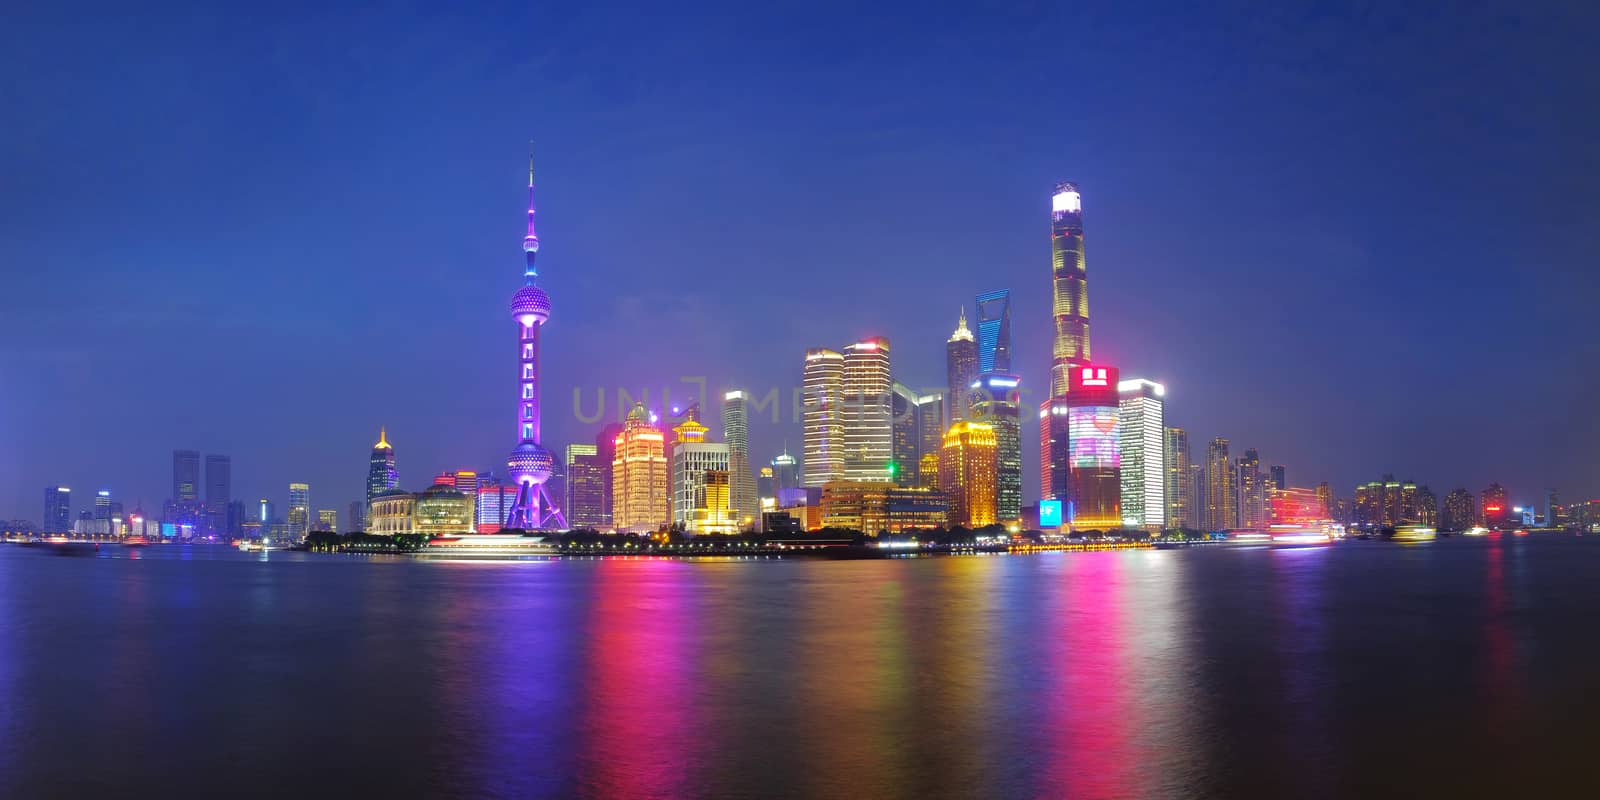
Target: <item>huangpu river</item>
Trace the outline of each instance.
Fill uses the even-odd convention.
[[[487,797],[704,798],[1571,797],[1600,795],[1600,623],[1600,539],[1549,534],[1400,544],[1372,541],[1302,549],[1242,548],[945,557],[879,561],[574,559],[483,564],[297,553],[247,554],[219,546],[108,547],[80,558],[0,544],[0,797]]]

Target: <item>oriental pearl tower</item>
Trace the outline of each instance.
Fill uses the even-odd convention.
[[[511,313],[518,326],[519,370],[517,408],[518,442],[508,456],[508,473],[517,486],[516,498],[505,523],[506,528],[535,529],[557,529],[566,527],[564,516],[551,500],[544,486],[554,471],[554,457],[540,443],[539,368],[539,336],[541,328],[549,317],[550,305],[547,294],[535,285],[538,275],[535,264],[539,243],[535,230],[533,159],[530,145],[527,230],[523,244],[525,255],[524,285],[516,291],[511,301]]]

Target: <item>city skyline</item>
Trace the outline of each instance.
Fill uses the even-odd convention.
[[[262,143],[229,128],[214,145],[164,141],[156,110],[183,98],[164,88],[128,116],[131,159],[104,166],[92,182],[76,171],[73,118],[39,103],[59,82],[26,87],[18,105],[37,127],[3,134],[23,153],[4,251],[11,291],[0,310],[17,326],[0,347],[9,392],[0,406],[0,517],[38,520],[43,486],[70,486],[81,505],[100,490],[153,514],[167,498],[167,462],[175,448],[230,455],[233,498],[286,500],[283,486],[304,481],[333,509],[364,495],[358,471],[380,424],[402,445],[406,489],[423,490],[426,475],[463,465],[499,465],[503,448],[505,322],[488,312],[504,302],[508,226],[517,224],[515,168],[526,135],[540,138],[560,272],[547,281],[564,306],[544,364],[546,448],[593,441],[597,429],[572,413],[571,389],[674,387],[682,375],[705,375],[709,391],[794,386],[797,355],[812,344],[882,336],[895,343],[895,378],[920,392],[943,386],[952,305],[998,287],[1012,291],[1012,369],[1022,376],[1024,408],[1043,402],[1051,350],[1046,231],[1050,187],[1067,179],[1083,192],[1085,227],[1093,234],[1095,359],[1169,387],[1168,425],[1186,428],[1198,452],[1217,435],[1288,466],[1297,486],[1327,480],[1341,497],[1376,474],[1402,474],[1443,493],[1501,483],[1517,503],[1538,504],[1550,487],[1573,499],[1600,493],[1596,424],[1582,413],[1599,395],[1584,318],[1596,278],[1575,268],[1592,199],[1566,188],[1557,156],[1579,157],[1552,117],[1521,118],[1553,145],[1531,150],[1507,119],[1476,120],[1483,142],[1452,139],[1444,116],[1410,119],[1413,140],[1363,121],[1328,140],[1315,113],[1260,112],[1241,128],[1221,119],[1255,95],[1324,88],[1331,108],[1360,109],[1378,101],[1343,85],[1354,61],[1250,86],[1216,72],[1231,59],[1281,59],[1255,45],[1234,56],[1203,49],[1192,55],[1223,89],[1214,115],[1187,116],[1184,137],[1155,136],[1116,96],[1120,84],[1156,74],[1152,65],[1089,42],[1099,72],[1080,91],[1103,111],[1062,136],[1043,134],[1059,116],[1045,109],[972,107],[973,130],[923,126],[886,149],[875,141],[898,120],[869,113],[871,92],[825,75],[816,91],[861,114],[823,140],[808,117],[791,133],[757,123],[727,155],[688,73],[672,78],[692,102],[623,134],[593,122],[620,106],[589,100],[539,62],[464,86],[467,97],[540,95],[551,102],[380,144],[348,133],[395,121],[369,104],[330,112],[322,136]],[[766,263],[778,219],[818,230],[830,258]],[[1508,198],[1489,248],[1465,248],[1453,231],[1480,197]],[[771,425],[751,408],[748,460],[757,466],[802,440],[798,424]],[[1235,330],[1208,324],[1203,296],[1244,319],[1271,360],[1234,358]],[[405,393],[369,375],[389,359],[416,360],[447,378]],[[65,244],[88,217],[120,244],[116,264],[100,264]],[[1462,58],[1449,82],[1490,98],[1520,90]],[[736,286],[743,310],[724,320],[680,276]],[[1038,497],[1037,419],[1022,414],[1023,503]],[[159,366],[168,353],[190,353],[210,371],[174,389]],[[984,68],[991,77],[1030,75],[1046,56],[1027,48]],[[1494,327],[1472,324],[1466,297],[1494,286],[1501,315]],[[1174,115],[1195,109],[1183,86],[1153,89],[1146,104]],[[1527,39],[1484,21],[1465,33],[1514,52]],[[981,20],[988,35],[1028,43],[1030,21]],[[830,288],[822,305],[793,306],[796,274]],[[683,242],[642,268],[632,237]],[[1427,419],[1417,424],[1393,395],[1432,391]],[[1539,388],[1483,379],[1482,363],[1509,365]],[[251,98],[270,111],[306,102],[292,89]],[[227,203],[183,204],[243,181],[253,188]],[[882,56],[850,51],[846,64],[925,58],[896,47]],[[1196,19],[1181,17],[1145,33],[1169,42]],[[204,47],[182,24],[167,34],[180,52]],[[566,64],[598,64],[601,54],[572,44]],[[1458,434],[1493,420],[1494,447]],[[925,89],[911,88],[904,117],[920,121]],[[1326,23],[1359,39],[1369,23],[1335,18]],[[699,68],[721,67],[738,45],[720,45]],[[444,87],[422,87],[424,105],[448,106]],[[686,178],[721,165],[732,171],[700,186]],[[768,187],[791,170],[807,177],[776,194]],[[1369,354],[1400,346],[1406,369]],[[1502,263],[1520,263],[1524,280],[1497,279]],[[114,335],[108,343],[83,331],[87,317]],[[161,73],[135,64],[128,80],[153,82]],[[621,218],[639,227],[626,238],[602,221]],[[758,215],[741,207],[758,197],[778,204]],[[1404,69],[1423,70],[1423,59],[1392,52]],[[970,54],[955,53],[948,70],[975,67]],[[89,30],[74,47],[92,47],[108,33]],[[230,77],[190,91],[225,92]],[[1214,152],[1217,164],[1178,157]],[[821,94],[792,100],[814,110]],[[118,387],[110,405],[94,389]],[[345,15],[333,27],[372,21]],[[1011,137],[1010,153],[986,145]]]

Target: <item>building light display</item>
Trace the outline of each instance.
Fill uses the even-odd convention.
[[[1046,530],[1059,527],[1063,524],[1062,513],[1062,504],[1060,500],[1041,500],[1039,506],[1039,522],[1041,529]]]
[[[1118,423],[1119,415],[1118,370],[1113,367],[1083,364],[1070,370],[1067,398],[1071,510],[1070,523],[1075,530],[1120,528],[1121,462]]]

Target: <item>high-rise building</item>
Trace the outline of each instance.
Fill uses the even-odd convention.
[[[474,511],[475,531],[480,534],[494,534],[506,527],[506,521],[516,500],[517,488],[492,483],[479,486]]]
[[[615,454],[612,465],[614,494],[612,525],[618,531],[644,532],[655,531],[671,517],[668,469],[664,452],[664,435],[652,422],[642,403],[636,403],[627,415],[622,432],[615,441]]]
[[[804,482],[806,486],[819,487],[824,483],[844,477],[845,452],[843,407],[844,381],[844,356],[839,352],[825,348],[813,348],[806,351],[802,387],[803,394]]]
[[[70,506],[71,496],[69,487],[53,486],[45,488],[44,515],[41,521],[40,533],[64,533],[73,530]]]
[[[729,459],[727,468],[732,509],[741,526],[754,526],[760,518],[759,500],[749,456],[747,395],[743,390],[731,390],[724,393],[722,416],[725,441],[728,449]]]
[[[268,525],[276,521],[275,510],[271,501],[267,498],[259,498],[257,505],[257,511],[256,520],[263,525]]]
[[[1159,531],[1166,526],[1166,492],[1167,472],[1165,462],[1164,419],[1164,401],[1165,389],[1162,384],[1142,379],[1119,381],[1118,438],[1121,467],[1121,487],[1120,500],[1122,523],[1127,526]]]
[[[995,514],[999,522],[1008,523],[1019,520],[1021,516],[1020,378],[1015,375],[995,372],[982,374],[972,388],[973,403],[971,413],[972,420],[989,424],[992,428],[996,439],[996,499]]]
[[[1223,437],[1215,437],[1208,446],[1205,474],[1205,528],[1210,531],[1219,531],[1239,527],[1237,498],[1235,486],[1237,472],[1229,457],[1229,441]]]
[[[603,495],[601,500],[602,522],[596,526],[597,530],[604,531],[613,530],[613,513],[614,499],[613,484],[614,476],[611,466],[615,460],[616,450],[616,442],[625,429],[621,423],[611,423],[604,426],[595,439],[596,459],[602,470]]]
[[[981,294],[976,297],[978,313],[978,365],[980,374],[995,373],[1010,373],[1011,367],[1010,294],[1006,288]]]
[[[843,436],[844,448],[842,477],[848,480],[867,481],[891,481],[891,463],[893,459],[889,343],[884,337],[872,337],[846,346],[842,358]]]
[[[337,532],[338,528],[337,521],[337,513],[335,509],[318,509],[316,516],[316,531]]]
[[[226,508],[224,529],[226,537],[230,539],[244,538],[244,524],[249,521],[245,503],[241,500],[230,500]]]
[[[1118,369],[1109,366],[1085,365],[1070,370],[1067,398],[1069,414],[1069,457],[1071,468],[1069,491],[1071,502],[1070,523],[1073,530],[1109,530],[1121,527],[1121,456],[1118,438],[1119,418]]]
[[[565,451],[566,490],[565,511],[568,523],[574,528],[587,528],[601,530],[606,518],[601,509],[604,493],[603,474],[610,471],[610,463],[601,464],[597,447],[592,444],[568,444]]]
[[[1070,503],[1070,407],[1064,395],[1044,400],[1039,409],[1041,491],[1041,499],[1062,501],[1064,507]]]
[[[1190,477],[1191,473],[1191,450],[1186,429],[1168,426],[1165,430],[1164,455],[1165,462],[1166,526],[1170,528],[1191,527],[1190,522],[1189,508],[1192,502]]]
[[[179,504],[195,504],[199,498],[200,472],[200,452],[195,450],[173,450],[173,477],[172,500]]]
[[[757,489],[758,504],[763,515],[767,512],[776,510],[776,492],[774,472],[771,466],[764,466],[759,471],[756,483]]]
[[[952,423],[969,417],[971,385],[977,380],[979,374],[977,345],[974,334],[968,329],[963,306],[956,329],[948,340],[946,349],[947,389],[945,400],[948,417],[946,423]],[[945,425],[940,425],[941,437]]]
[[[369,471],[367,481],[367,501],[369,502],[379,494],[398,487],[398,476],[394,449],[386,439],[386,429],[380,426],[380,440],[373,446],[369,462]],[[263,522],[271,522],[264,519]]]
[[[771,460],[771,467],[773,471],[774,489],[774,497],[783,491],[800,488],[802,484],[798,462],[786,449]]]
[[[951,425],[944,437],[939,464],[939,489],[948,499],[948,519],[950,524],[974,528],[996,523],[996,497],[997,441],[993,426],[987,422],[961,421]]]
[[[1465,531],[1477,525],[1477,500],[1471,492],[1463,488],[1457,488],[1447,494],[1441,510],[1440,529],[1448,531]]]
[[[1513,524],[1512,511],[1508,503],[1506,490],[1497,482],[1492,484],[1481,492],[1481,517],[1485,526],[1492,528],[1500,528]]]
[[[1327,519],[1334,519],[1335,505],[1334,499],[1331,492],[1331,487],[1328,482],[1324,481],[1318,484],[1315,491],[1322,510],[1322,518]]]
[[[1244,456],[1239,459],[1237,465],[1238,474],[1236,484],[1238,496],[1237,503],[1239,519],[1239,526],[1249,529],[1265,528],[1268,524],[1268,509],[1266,501],[1266,480],[1260,469],[1260,458],[1254,447],[1246,450]]]
[[[106,520],[110,518],[110,513],[113,502],[109,491],[105,490],[97,491],[94,503],[94,520]]]
[[[1270,484],[1269,488],[1274,488],[1278,490],[1284,490],[1287,488],[1286,481],[1286,468],[1282,465],[1272,465],[1270,468]]]
[[[231,499],[231,460],[229,456],[217,454],[206,454],[205,459],[205,492],[204,505],[208,532],[218,535],[227,536],[227,507]]]
[[[1070,391],[1069,370],[1087,364],[1091,358],[1086,280],[1086,264],[1084,252],[1081,195],[1073,182],[1060,182],[1055,186],[1051,201],[1051,235],[1054,336],[1052,359],[1051,397],[1061,397]]]
[[[1188,499],[1187,515],[1185,526],[1195,530],[1203,530],[1205,526],[1205,491],[1206,483],[1204,463],[1193,461],[1191,457],[1187,487]]]
[[[715,471],[727,482],[731,448],[725,443],[714,443],[706,441],[707,428],[691,417],[673,428],[675,439],[672,451],[672,521],[687,531],[706,532],[693,527],[697,520],[705,520],[721,528],[726,521],[719,516],[697,515],[697,510],[707,509],[707,474]]]
[[[303,537],[309,529],[310,522],[309,485],[304,483],[289,483],[289,492],[288,510],[286,520],[296,534]]]
[[[366,530],[367,502],[360,500],[350,501],[347,512],[347,530],[353,532],[361,532]]]
[[[524,285],[515,292],[511,302],[511,313],[518,329],[518,395],[516,403],[517,442],[507,459],[508,474],[519,493],[506,527],[525,529],[566,528],[566,519],[543,486],[555,471],[555,457],[540,444],[539,355],[540,331],[549,318],[551,307],[547,294],[537,286],[536,258],[540,243],[535,231],[534,181],[533,159],[530,151],[529,165],[527,229],[523,242],[524,258]]]
[[[903,384],[897,381],[891,384],[892,444],[892,479],[896,485],[910,487],[921,486],[919,467],[922,456],[927,453],[937,454],[941,447],[944,427],[943,395],[938,393],[919,395]]]

